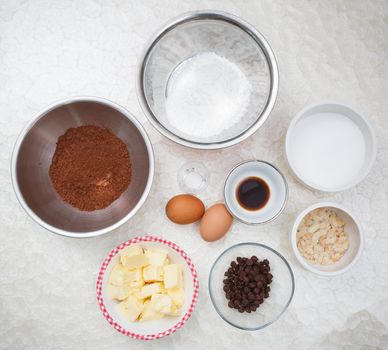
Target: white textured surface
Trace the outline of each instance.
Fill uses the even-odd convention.
[[[388,6],[386,1],[212,1],[208,0],[170,1],[22,1],[0,0],[0,184],[1,188],[0,277],[0,348],[7,349],[132,349],[153,348],[222,349],[227,348],[264,349],[363,349],[388,348],[388,203],[388,119],[387,94],[388,70],[386,62],[388,56],[387,35]],[[95,239],[78,240],[56,236],[42,229],[27,216],[16,201],[11,185],[9,167],[12,148],[19,131],[36,112],[56,99],[79,94],[102,96],[124,105],[144,122],[155,148],[157,174],[150,197],[136,217],[115,232]],[[261,129],[247,141],[227,150],[207,152],[189,150],[172,143],[162,137],[147,124],[136,99],[135,82],[137,58],[150,35],[169,18],[185,11],[203,8],[222,9],[241,16],[259,29],[272,45],[278,60],[280,72],[280,91],[274,111]],[[98,309],[95,296],[95,279],[103,258],[112,247],[129,238],[144,233],[164,236],[182,246],[197,264],[201,285],[200,298],[195,314],[183,328],[173,336],[146,344],[125,337],[109,326]],[[295,181],[286,164],[283,152],[284,134],[292,116],[307,104],[321,100],[340,100],[348,102],[370,116],[376,127],[379,150],[376,164],[368,178],[352,190],[332,195],[311,192]],[[202,160],[211,171],[210,185],[202,196],[207,205],[221,199],[223,181],[228,170],[236,163],[248,158],[258,158],[273,162],[285,173],[290,186],[290,199],[285,211],[274,223],[256,227],[235,223],[230,233],[221,241],[210,244],[200,241],[197,225],[180,227],[168,222],[164,215],[164,205],[168,198],[179,191],[175,172],[189,159]],[[280,250],[292,264],[296,279],[296,292],[293,303],[285,316],[272,326],[259,332],[244,333],[227,325],[216,314],[208,297],[207,278],[211,263],[222,250],[235,243],[249,240],[262,242]],[[310,204],[323,199],[332,200],[348,206],[358,214],[365,228],[366,240],[365,252],[357,266],[345,275],[330,279],[320,278],[302,269],[292,255],[288,240],[288,232],[297,213]]]

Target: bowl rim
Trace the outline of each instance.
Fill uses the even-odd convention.
[[[196,149],[209,150],[225,148],[232,146],[239,143],[252,135],[262,126],[269,116],[272,111],[276,101],[279,87],[279,74],[277,62],[273,50],[265,38],[254,26],[237,16],[223,11],[209,10],[197,10],[183,13],[166,22],[152,35],[144,48],[139,60],[137,72],[136,89],[138,100],[142,110],[153,127],[161,134],[175,143],[191,148]],[[160,123],[150,108],[144,93],[144,70],[148,60],[149,55],[156,43],[168,32],[181,24],[194,20],[198,20],[203,19],[221,20],[230,23],[239,27],[254,39],[261,48],[266,57],[271,77],[271,83],[269,96],[266,104],[262,112],[250,126],[238,135],[227,140],[210,143],[190,141],[183,138],[173,133]]]
[[[233,326],[239,329],[247,331],[254,331],[263,329],[277,321],[285,312],[288,308],[292,301],[295,291],[295,279],[293,271],[290,265],[285,257],[275,249],[263,244],[255,242],[242,242],[231,246],[223,251],[217,258],[214,262],[210,271],[208,279],[208,290],[212,304],[214,308],[218,314],[224,321]],[[229,251],[237,247],[245,245],[249,245],[258,246],[262,248],[266,249],[270,251],[279,257],[285,264],[290,274],[292,284],[291,293],[288,301],[281,312],[275,318],[261,326],[249,328],[240,326],[235,324],[222,315],[214,300],[213,295],[211,291],[212,275],[215,267],[217,263],[221,258],[225,254]]]
[[[322,101],[307,105],[294,116],[289,125],[286,134],[284,146],[286,158],[291,171],[298,180],[309,189],[316,190],[323,192],[331,193],[344,191],[357,185],[367,177],[373,166],[376,158],[377,150],[377,141],[374,129],[371,120],[365,115],[360,112],[349,104],[333,101]],[[364,121],[366,128],[370,134],[371,138],[371,151],[368,157],[368,165],[362,169],[362,170],[356,178],[344,185],[333,188],[328,188],[315,183],[305,178],[294,166],[290,154],[290,147],[292,134],[299,120],[309,111],[320,106],[339,106],[355,113],[360,119]]]
[[[134,115],[122,106],[114,102],[104,98],[83,95],[69,97],[57,100],[39,111],[33,117],[24,127],[18,136],[13,148],[11,159],[11,180],[14,191],[18,201],[27,214],[38,224],[49,231],[59,235],[76,238],[85,238],[98,236],[109,232],[119,227],[132,218],[144,203],[151,189],[154,176],[154,154],[151,142],[144,128]],[[106,105],[118,111],[126,117],[138,130],[142,136],[146,146],[149,158],[149,174],[145,189],[138,202],[128,214],[114,224],[98,230],[87,232],[80,232],[63,230],[47,223],[38,216],[27,204],[20,190],[17,178],[17,161],[21,145],[26,135],[31,129],[44,115],[58,107],[75,102],[84,102],[94,102]]]
[[[152,340],[161,338],[170,335],[183,326],[188,319],[189,319],[193,312],[197,303],[199,291],[199,284],[198,275],[194,264],[185,251],[176,244],[164,238],[150,235],[151,236],[137,236],[122,243],[112,250],[109,253],[104,260],[99,271],[96,284],[97,301],[100,309],[104,317],[112,327],[121,333],[127,336],[140,340]],[[103,282],[104,274],[112,259],[123,249],[128,246],[143,242],[151,242],[160,243],[169,247],[176,251],[186,262],[191,272],[193,279],[193,296],[188,310],[175,325],[165,331],[158,333],[144,335],[135,333],[128,330],[115,321],[106,308],[104,302],[102,295]]]
[[[249,159],[251,160],[246,160],[239,163],[234,166],[229,172],[225,180],[223,189],[223,193],[225,205],[229,213],[235,218],[239,221],[245,224],[252,225],[260,225],[268,223],[276,219],[284,210],[288,201],[289,193],[288,184],[286,179],[284,175],[276,166],[269,162],[263,160],[253,159]],[[284,201],[282,206],[278,212],[272,217],[267,220],[260,222],[250,222],[242,219],[230,208],[226,199],[226,186],[229,179],[232,173],[238,168],[246,163],[252,163],[254,162],[263,163],[268,165],[272,167],[275,171],[279,173],[282,178],[285,185],[285,192],[286,190]]]
[[[309,206],[302,211],[300,213],[295,220],[290,233],[290,243],[294,254],[299,263],[307,270],[321,276],[330,277],[340,275],[346,272],[352,268],[358,261],[361,257],[364,246],[364,234],[363,229],[359,220],[348,208],[340,204],[328,201],[324,201],[322,202],[318,202]],[[296,232],[299,225],[303,218],[310,212],[315,209],[323,207],[329,207],[333,208],[338,209],[346,213],[353,221],[357,228],[358,233],[360,241],[360,243],[355,256],[351,262],[343,268],[336,271],[322,271],[316,268],[305,259],[299,252],[296,241]]]

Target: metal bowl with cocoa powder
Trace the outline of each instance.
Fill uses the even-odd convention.
[[[49,106],[35,116],[24,129],[17,140],[13,151],[11,167],[12,181],[17,198],[24,209],[38,224],[55,233],[72,237],[88,237],[97,236],[108,232],[120,226],[132,217],[139,209],[145,201],[150,191],[154,173],[154,158],[151,144],[145,130],[136,118],[128,111],[122,107],[108,100],[94,97],[77,97],[61,100]],[[109,129],[124,142],[128,149],[131,162],[131,180],[127,189],[111,204],[103,209],[91,211],[82,211],[66,203],[55,190],[49,176],[49,170],[59,137],[70,128],[78,127],[84,125],[94,125]]]

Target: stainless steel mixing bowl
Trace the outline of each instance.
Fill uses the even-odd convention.
[[[147,117],[151,123],[159,132],[173,141],[186,146],[199,149],[217,149],[233,145],[245,139],[251,135],[262,125],[269,115],[274,105],[278,89],[278,70],[276,60],[271,48],[263,36],[253,27],[236,16],[222,12],[213,11],[190,12],[173,20],[161,29],[154,37],[146,48],[140,62],[137,84],[137,89],[139,101]],[[241,121],[228,129],[212,137],[194,137],[176,130],[168,121],[166,114],[166,101],[170,83],[175,72],[186,62],[195,56],[206,52],[213,52],[235,64],[245,75],[249,81],[252,88],[249,105],[245,114]]]
[[[94,97],[77,97],[59,101],[39,113],[25,128],[20,135],[15,145],[12,160],[11,170],[13,186],[18,200],[29,215],[38,223],[52,232],[72,237],[90,237],[100,235],[117,228],[131,218],[141,207],[150,191],[154,173],[154,159],[152,147],[146,132],[134,116],[124,108],[110,101]],[[81,211],[64,202],[55,191],[49,177],[49,168],[56,146],[57,139],[69,128],[81,125],[96,125],[110,129],[127,145],[132,165],[132,178],[128,189],[115,201],[105,209],[89,212]]]

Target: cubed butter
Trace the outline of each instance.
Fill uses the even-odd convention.
[[[166,289],[175,288],[181,288],[183,285],[183,270],[181,265],[177,264],[171,264],[163,267],[164,273],[164,285]]]
[[[166,294],[153,294],[150,301],[150,307],[157,312],[159,312],[165,315],[172,315],[176,313],[177,309],[170,296]]]
[[[161,313],[156,311],[152,308],[150,306],[150,300],[146,300],[148,301],[145,301],[143,310],[141,314],[140,313],[139,321],[144,321],[155,320],[163,318],[165,316]]]
[[[167,294],[171,297],[175,305],[179,308],[184,304],[184,300],[185,296],[184,291],[182,288],[172,288],[167,290]]]
[[[129,296],[131,292],[130,287],[127,283],[127,285],[118,286],[108,283],[108,292],[109,296],[111,299],[115,299],[120,301],[125,299]]]
[[[138,269],[131,270],[127,270],[129,271],[129,283],[131,287],[140,287],[144,285],[144,281],[142,273],[142,271],[139,267]]]
[[[130,295],[132,295],[136,297],[137,299],[141,300],[143,299],[141,295],[141,288],[140,286],[138,287],[131,287],[130,290]]]
[[[166,263],[166,259],[168,263],[167,252],[163,251],[164,250],[150,249],[146,249],[145,251],[145,255],[147,258],[150,265],[162,266]]]
[[[141,247],[137,245],[133,245],[126,248],[121,252],[121,261],[124,266],[129,269],[135,269],[140,268],[147,265],[148,264],[148,260]]]
[[[184,292],[183,287],[184,283],[183,270],[183,266],[179,264],[169,264],[169,259],[166,251],[152,248],[148,249],[144,249],[139,245],[133,245],[124,249],[120,255],[120,262],[114,266],[110,274],[107,287],[110,298],[119,301],[118,306],[119,310],[128,321],[133,322],[137,320],[141,321],[156,320],[168,316],[176,316],[180,315],[182,306],[184,302]]]
[[[140,295],[143,299],[151,297],[154,294],[158,293],[163,292],[163,284],[159,282],[157,282],[153,283],[144,285],[141,289]]]
[[[131,295],[128,298],[118,304],[119,310],[128,321],[133,322],[137,319],[143,310],[143,303],[135,297]]]
[[[163,269],[161,266],[153,265],[149,265],[143,268],[143,278],[145,282],[150,282],[163,281]]]
[[[177,316],[181,315],[181,309],[177,308],[177,307],[173,302],[171,309],[171,311],[170,312],[165,314],[165,315],[172,316]]]
[[[122,285],[130,283],[130,281],[131,277],[129,273],[130,271],[127,269],[121,264],[116,264],[113,268],[110,274],[109,279],[109,283],[118,286],[122,286]]]

